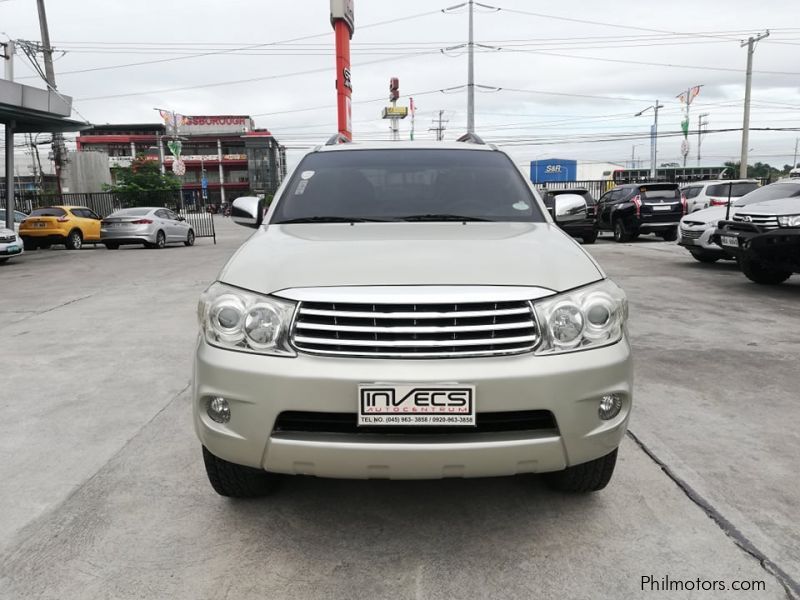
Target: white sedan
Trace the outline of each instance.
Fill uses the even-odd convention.
[[[24,252],[22,241],[14,230],[4,228],[0,228],[0,263],[4,263],[11,258],[20,255]]]

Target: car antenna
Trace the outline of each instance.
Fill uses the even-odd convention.
[[[726,216],[725,221],[729,220],[730,216],[730,209],[732,192],[732,188],[733,182],[729,182],[729,190],[727,203],[726,210]]]

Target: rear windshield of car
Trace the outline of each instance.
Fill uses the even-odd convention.
[[[123,209],[115,212],[110,215],[110,217],[135,216],[143,216],[148,214],[152,210],[149,208],[132,208],[128,209]]]
[[[34,217],[41,216],[52,216],[59,217],[64,216],[67,214],[63,209],[55,207],[50,207],[46,208],[35,209],[28,215]]]
[[[791,183],[775,183],[758,188],[742,197],[733,204],[736,206],[744,206],[755,203],[784,198],[800,196],[800,185]]]
[[[639,188],[639,191],[642,196],[643,201],[663,201],[668,200],[672,201],[680,199],[680,191],[677,186],[665,187],[666,186],[658,187],[643,186]]]
[[[392,221],[399,220],[445,220],[456,215],[479,220],[541,222],[544,218],[530,189],[519,171],[507,156],[499,152],[471,150],[436,149],[380,149],[376,150],[340,150],[310,154],[301,161],[275,209],[271,222],[279,223],[308,219],[368,219]]]
[[[741,182],[729,184],[727,183],[709,185],[706,191],[706,195],[727,198],[729,194],[729,188],[731,197],[740,197],[753,191],[759,187],[758,183],[754,182]]]

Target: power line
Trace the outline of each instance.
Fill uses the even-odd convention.
[[[245,50],[258,48],[327,36],[330,36],[330,31],[325,33],[316,34],[283,40],[276,42],[269,42],[244,46],[232,49],[207,52],[183,56],[124,64],[60,72],[60,76],[71,74],[117,69],[153,64],[169,62],[229,53],[239,50]],[[359,29],[365,29],[409,20],[432,15],[439,14],[440,10],[434,10],[396,18],[359,26]]]
[[[82,98],[76,99],[82,102],[127,97],[166,93],[173,92],[240,84],[279,79],[303,75],[306,75],[330,71],[329,67],[320,68],[281,74],[257,77],[239,80],[234,80],[164,89],[141,91]],[[354,66],[363,66],[390,61],[395,62],[404,58],[392,56],[385,59],[380,59],[359,64]],[[438,50],[434,52],[429,52],[426,54],[439,54]]]

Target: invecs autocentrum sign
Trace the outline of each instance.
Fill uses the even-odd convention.
[[[184,121],[180,128],[181,133],[199,134],[232,133],[242,133],[250,131],[254,128],[253,121],[249,116],[237,115],[197,115],[195,116],[186,116]]]

